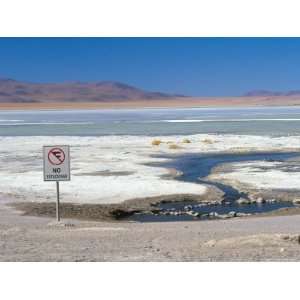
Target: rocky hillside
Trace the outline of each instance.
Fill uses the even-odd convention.
[[[142,90],[122,83],[111,81],[87,82],[44,83],[33,83],[17,81],[12,79],[0,79],[0,102],[30,103],[31,102],[100,102],[104,102],[136,100],[142,99],[145,100],[165,99],[177,97],[182,97],[182,95],[176,95],[157,92],[151,92]]]

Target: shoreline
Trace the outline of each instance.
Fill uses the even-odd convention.
[[[194,195],[169,195],[166,196],[141,199],[134,199],[134,201],[139,200],[138,204],[130,204],[132,200],[128,200],[118,204],[87,204],[65,203],[61,203],[61,218],[66,221],[71,220],[98,222],[121,223],[128,223],[145,224],[150,222],[142,222],[131,220],[130,217],[136,213],[158,213],[159,211],[158,205],[165,203],[188,202],[190,201],[202,203],[198,196]],[[56,202],[13,202],[4,204],[19,213],[21,217],[55,218],[56,214]],[[282,216],[289,216],[300,215],[300,206],[296,206],[292,207],[281,208],[267,212],[257,213],[247,215],[235,216],[234,219],[247,218],[256,218]],[[181,220],[159,221],[154,221],[149,223],[156,223],[160,224],[171,223],[198,222],[213,221],[224,221],[224,218],[202,219],[195,218],[192,220]],[[228,218],[226,221],[230,220],[232,218]]]
[[[172,194],[150,197],[130,199],[118,203],[104,204],[61,202],[61,217],[64,219],[72,219],[88,221],[105,222],[135,222],[140,223],[140,221],[135,221],[130,218],[136,214],[164,215],[164,211],[159,206],[163,204],[182,203],[186,202],[188,204],[192,202],[200,204],[219,205],[225,201],[225,193],[212,183],[207,182],[206,186],[206,192],[200,195],[190,194]],[[293,199],[300,197],[300,191],[292,190],[278,190],[266,189],[258,191],[257,189],[250,189],[242,184],[236,186],[238,192],[247,194],[247,199],[255,199],[259,198],[266,199],[275,199],[276,202],[293,202]],[[9,207],[21,212],[23,216],[48,217],[55,218],[55,202],[30,202],[14,201],[11,203],[7,203]],[[265,212],[238,215],[237,212],[233,217],[263,217],[296,215],[300,214],[300,206],[281,208]],[[232,163],[222,163],[212,168],[207,178],[211,177],[225,169],[232,169]],[[168,169],[169,174],[160,175],[162,179],[166,178],[175,180],[179,176],[181,176],[185,173],[173,167]],[[182,222],[187,220],[169,220],[169,222]],[[198,216],[193,219],[201,221],[209,219],[201,219]],[[159,223],[167,221],[153,221]],[[221,221],[221,214],[219,219]]]
[[[104,102],[37,102],[20,103],[0,102],[0,111],[29,110],[94,110],[101,109],[105,110],[114,109],[140,109],[171,108],[207,108],[230,107],[269,107],[292,106],[300,106],[300,97],[213,97],[209,98],[191,97],[185,97],[183,98],[146,100],[142,99],[140,100],[136,100]]]
[[[217,190],[216,188],[207,186],[207,193],[198,195],[192,194],[172,194],[160,196],[131,199],[119,203],[103,204],[93,204],[83,203],[79,204],[77,203],[61,202],[61,218],[95,221],[103,222],[104,221],[130,221],[126,218],[137,212],[155,212],[159,210],[159,205],[163,203],[190,202],[214,201],[217,199],[221,200],[222,196],[222,192]],[[22,216],[51,217],[55,217],[56,203],[54,202],[34,202],[12,201],[14,202],[6,203],[6,205],[18,211],[20,211]]]
[[[299,233],[300,215],[281,215],[270,218],[269,216],[237,218],[225,220],[211,220],[207,222],[194,222],[188,221],[174,222],[155,223],[119,222],[105,221],[101,222],[71,219],[66,219],[59,223],[52,218],[47,217],[21,216],[19,211],[3,205],[3,201],[0,201],[0,232],[3,242],[0,246],[0,261],[261,261],[299,261]]]

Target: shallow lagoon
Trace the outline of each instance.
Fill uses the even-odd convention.
[[[0,111],[0,136],[31,136],[40,135],[91,136],[114,135],[186,135],[203,133],[216,134],[242,134],[279,136],[284,135],[295,135],[300,134],[300,107],[263,107],[247,108],[228,107],[224,108],[203,108],[175,109],[165,108],[119,110],[52,110],[30,111]]]
[[[224,202],[228,203],[227,205],[223,204],[219,205],[200,205],[196,202],[173,202],[160,204],[158,207],[164,211],[184,211],[186,206],[190,206],[194,212],[204,215],[211,213],[216,213],[220,215],[228,214],[233,211],[237,213],[253,214],[264,213],[283,208],[292,207],[295,205],[291,202],[283,201],[279,201],[271,203],[243,204],[240,205],[234,202],[241,197],[247,198],[246,194],[240,192],[231,186],[205,179],[210,173],[213,168],[220,164],[227,163],[247,161],[284,161],[291,158],[299,156],[299,153],[273,153],[268,153],[233,154],[185,155],[181,156],[161,165],[170,168],[174,168],[183,173],[177,180],[189,182],[197,182],[200,184],[206,184],[215,186],[224,192]],[[176,216],[172,215],[155,214],[135,214],[130,219],[135,221],[144,222],[180,221],[195,220],[206,220],[209,218],[199,218],[184,214]]]

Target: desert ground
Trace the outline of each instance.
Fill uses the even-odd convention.
[[[44,109],[101,109],[152,108],[180,108],[203,107],[240,107],[271,106],[296,106],[300,105],[300,96],[249,96],[247,97],[200,97],[189,97],[165,99],[156,99],[126,100],[120,101],[116,100],[112,101],[76,102],[31,102],[25,103],[21,102],[17,103],[9,102],[0,102],[0,110],[30,110],[35,109],[39,110]]]
[[[300,261],[300,246],[299,242],[300,234],[300,215],[246,218],[238,218],[227,220],[217,220],[198,222],[144,223],[124,222],[95,222],[66,219],[60,224],[56,224],[53,218],[23,216],[17,211],[5,205],[6,199],[2,195],[0,207],[0,261]]]

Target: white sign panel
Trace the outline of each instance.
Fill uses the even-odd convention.
[[[70,181],[70,159],[69,146],[65,145],[59,145],[55,146],[43,146],[44,172],[44,181]]]

